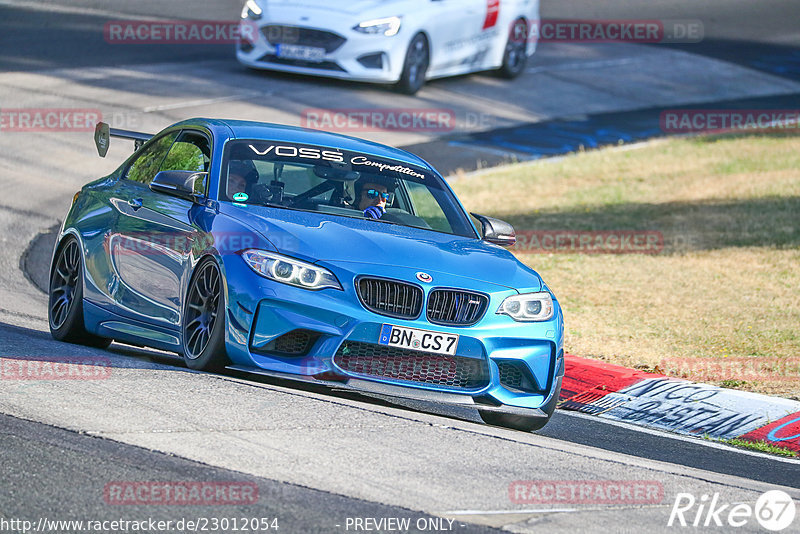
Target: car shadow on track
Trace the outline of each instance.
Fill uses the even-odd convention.
[[[154,368],[159,365],[167,365],[177,369],[176,366],[182,366],[182,360],[175,355],[146,348],[141,348],[114,343],[106,350],[56,341],[45,331],[7,324],[0,322],[0,358],[7,360],[25,360],[29,361],[79,363],[83,365],[106,366],[114,368]],[[188,372],[196,372],[183,368]]]
[[[9,366],[8,360],[36,362],[56,362],[116,368],[166,370],[196,374],[205,373],[187,368],[178,354],[115,342],[106,350],[52,340],[49,332],[11,325],[0,322],[0,362],[5,360],[9,370],[14,369],[13,361]],[[380,406],[394,406],[417,411],[479,422],[479,418],[475,409],[449,408],[421,401],[401,400],[394,402],[386,398],[333,389],[325,385],[302,382],[226,369],[220,376],[227,376],[253,383],[283,387],[339,398],[365,402]],[[6,367],[0,367],[1,372]]]

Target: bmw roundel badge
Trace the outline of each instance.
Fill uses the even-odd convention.
[[[416,275],[417,279],[422,282],[427,283],[433,282],[432,281],[432,276],[427,273],[423,272],[417,272]]]

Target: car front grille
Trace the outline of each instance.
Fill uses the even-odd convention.
[[[402,319],[415,319],[420,316],[424,295],[421,287],[411,284],[398,281],[376,278],[362,277],[357,282],[358,296],[363,305],[369,310],[379,314]]]
[[[262,33],[269,43],[273,46],[280,44],[286,44],[306,46],[325,49],[325,53],[330,53],[336,50],[346,42],[346,38],[333,32],[301,27],[281,25],[268,25],[262,28]]]
[[[485,360],[435,354],[361,342],[345,341],[337,352],[332,361],[345,372],[368,377],[391,379],[447,388],[472,390],[479,389],[487,385],[489,381],[488,367]]]
[[[434,289],[428,297],[427,314],[428,321],[435,324],[455,326],[468,326],[477,323],[483,316],[488,306],[489,299],[486,295],[467,291],[448,289]]]

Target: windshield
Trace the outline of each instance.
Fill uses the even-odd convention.
[[[323,147],[264,140],[234,140],[227,143],[224,158],[219,200],[242,204],[258,205],[323,213],[335,216],[370,219],[381,223],[398,224],[468,237],[476,237],[474,230],[463,211],[440,177],[421,167],[360,153]]]

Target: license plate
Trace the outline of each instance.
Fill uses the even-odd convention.
[[[325,49],[323,48],[305,46],[284,44],[278,44],[276,47],[276,55],[279,57],[289,59],[303,60],[313,62],[323,62],[325,55]]]
[[[454,334],[449,334],[397,326],[387,324],[383,324],[379,339],[379,344],[401,348],[428,352],[446,355],[455,355],[458,343],[459,336]]]

